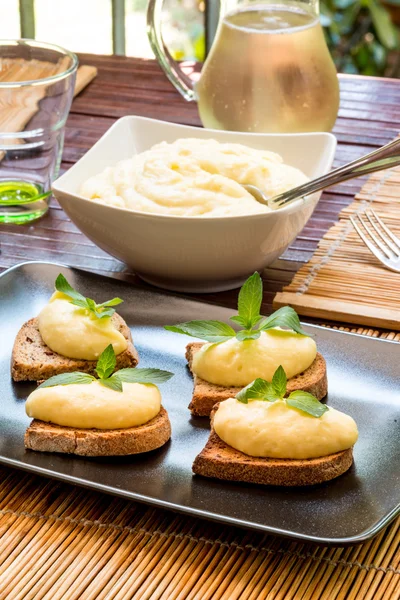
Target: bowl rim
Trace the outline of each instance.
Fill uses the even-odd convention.
[[[129,208],[110,205],[69,191],[59,187],[57,183],[63,180],[68,173],[73,169],[97,146],[104,143],[105,138],[122,122],[129,121],[149,122],[193,131],[197,129],[213,133],[221,133],[219,130],[204,128],[145,117],[133,115],[125,115],[114,122],[108,129],[75,164],[53,182],[52,191],[62,205],[64,198],[60,199],[57,194],[68,196],[68,201],[83,202],[89,202],[107,209],[111,212],[119,211],[123,214],[129,214],[139,218],[147,218],[151,217],[159,221],[202,222],[208,222],[244,220],[252,220],[256,218],[267,218],[272,215],[291,214],[304,207],[314,202],[313,194],[299,199],[290,203],[286,206],[265,212],[258,212],[240,215],[221,215],[215,216],[189,215],[172,215],[134,210]],[[268,139],[272,137],[285,138],[325,137],[331,142],[331,165],[333,161],[337,145],[337,138],[330,132],[275,133],[256,133],[225,131],[223,133],[242,136]]]

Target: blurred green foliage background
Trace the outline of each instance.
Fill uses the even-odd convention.
[[[379,0],[321,0],[320,10],[321,14],[321,20],[329,47],[339,72],[381,76],[400,77],[399,29],[400,19],[400,0],[391,0],[383,3]]]

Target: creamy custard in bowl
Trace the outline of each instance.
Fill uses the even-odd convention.
[[[128,428],[143,425],[152,419],[160,412],[161,404],[161,395],[158,387],[152,384],[123,383],[123,392],[113,390],[97,381],[87,384],[74,384],[40,388],[31,393],[26,402],[26,412],[29,417],[63,426],[86,429],[115,429]]]
[[[214,417],[213,426],[218,436],[228,445],[250,456],[267,458],[296,459],[308,459],[326,456],[351,448],[358,439],[358,432],[356,423],[351,417],[333,408],[329,408],[323,415],[317,418],[293,407],[289,407],[284,400],[272,402],[252,400],[246,405],[233,397],[220,403]]]
[[[312,364],[316,357],[317,349],[315,341],[310,337],[278,329],[272,329],[261,333],[260,338],[241,341],[234,338],[218,344],[205,343],[193,357],[192,371],[201,378],[213,384],[229,387],[238,387],[245,386],[257,378],[262,378],[270,382],[276,370],[281,364],[284,369],[288,379],[306,370]]]
[[[259,203],[241,185],[250,184],[258,186],[269,198],[303,183],[309,179],[299,169],[286,165],[277,153],[253,149],[240,144],[220,143],[212,139],[179,139],[170,144],[163,142],[154,146],[149,150],[107,168],[102,172],[88,179],[81,187],[80,194],[89,199],[109,205],[147,213],[189,217],[212,217],[235,216],[267,212],[272,209]]]
[[[108,345],[112,344],[115,354],[119,354],[126,350],[128,342],[121,332],[116,329],[110,317],[97,318],[84,309],[72,304],[66,295],[57,291],[53,294],[48,303],[38,315],[38,326],[42,339],[50,349],[59,354],[69,358],[87,360],[96,360]]]

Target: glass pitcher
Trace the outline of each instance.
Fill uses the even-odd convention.
[[[284,0],[258,1],[222,0],[219,25],[213,45],[203,67],[199,81],[194,84],[181,70],[164,45],[161,30],[162,0],[150,0],[147,15],[149,40],[159,63],[169,79],[186,100],[197,100],[200,115],[203,125],[208,128],[251,132],[289,132],[330,131],[336,119],[339,105],[339,85],[335,67],[326,44],[319,18],[318,0]]]

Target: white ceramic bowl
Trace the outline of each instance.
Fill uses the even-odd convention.
[[[211,130],[173,124],[145,118],[129,116],[119,119],[82,158],[53,184],[53,192],[70,218],[84,234],[105,251],[130,265],[140,277],[151,283],[171,290],[191,292],[214,292],[239,287],[247,277],[256,270],[261,270],[281,255],[305,225],[317,204],[320,194],[315,194],[277,211],[255,215],[211,218],[171,216],[149,214],[103,205],[80,196],[78,191],[85,180],[121,160],[146,150],[162,141],[171,142],[179,138],[213,138],[221,142],[241,143],[254,148],[270,150],[279,153],[287,164],[297,167],[311,178],[324,174],[332,165],[336,144],[335,136],[328,133],[282,134],[252,134]]]

